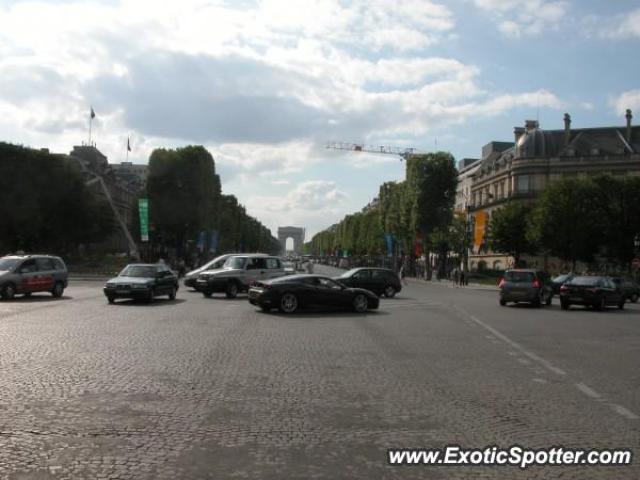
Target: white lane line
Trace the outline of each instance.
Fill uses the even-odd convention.
[[[640,417],[626,408],[620,405],[611,403],[610,406],[612,407],[615,412],[631,420],[638,420]]]
[[[550,371],[561,376],[567,375],[565,371],[555,366],[543,358],[529,351],[519,344],[489,325],[472,315],[467,314],[465,311],[456,306],[454,306],[459,312],[465,315],[477,324],[485,329],[518,351],[546,368]]]
[[[579,390],[587,396],[594,399],[598,400],[602,400],[602,396],[600,394],[590,387],[583,383],[576,383],[575,385],[578,390]]]
[[[540,378],[533,378],[532,381],[539,383],[545,384],[548,383],[547,380]]]

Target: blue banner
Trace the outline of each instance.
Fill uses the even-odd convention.
[[[200,252],[204,251],[205,239],[205,232],[203,231],[201,231],[198,236],[197,243],[196,245],[198,250],[202,251]]]
[[[394,236],[391,234],[385,234],[385,240],[387,249],[387,253],[390,257],[393,253],[393,250]]]
[[[209,251],[210,253],[214,253],[218,250],[219,232],[215,230],[211,232],[209,247]]]

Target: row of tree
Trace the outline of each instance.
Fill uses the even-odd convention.
[[[449,153],[441,152],[420,155],[413,155],[407,158],[405,182],[387,182],[380,186],[376,207],[363,210],[359,213],[348,215],[336,225],[315,235],[305,247],[307,252],[317,255],[333,254],[336,250],[345,250],[354,255],[375,255],[385,253],[391,239],[393,252],[403,254],[411,253],[416,241],[420,242],[420,246],[426,251],[438,252],[443,259],[447,254],[450,232],[454,226],[459,226],[460,221],[454,221],[453,209],[457,184],[457,172],[454,159]]]
[[[77,163],[62,155],[57,155],[16,145],[0,142],[0,253],[16,251],[67,252],[72,250],[79,244],[97,242],[114,232],[115,226],[112,213],[108,204],[91,193],[85,185],[83,175]]]
[[[589,264],[598,258],[628,268],[637,251],[636,243],[640,243],[640,177],[629,177],[601,176],[587,179],[565,179],[554,182],[546,188],[533,203],[514,202],[508,204],[493,214],[488,227],[488,243],[494,251],[510,253],[517,262],[523,254],[546,254],[557,257],[571,264],[573,269],[578,261]]]
[[[188,146],[183,148],[173,149],[157,149],[152,152],[149,162],[146,190],[140,195],[149,199],[149,221],[152,228],[150,241],[172,248],[180,258],[197,248],[198,238],[206,231],[200,249],[206,252],[257,251],[276,253],[280,250],[280,244],[270,231],[256,219],[247,214],[245,207],[240,204],[235,196],[222,194],[220,176],[216,174],[214,158],[203,146]],[[217,245],[212,245],[211,232],[216,232]],[[133,229],[139,229],[137,217]]]

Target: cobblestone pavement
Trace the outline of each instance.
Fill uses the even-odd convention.
[[[194,292],[181,290],[176,301],[160,299],[150,305],[124,301],[108,306],[96,282],[75,282],[61,300],[44,295],[0,303],[0,479],[119,478],[123,479],[224,478],[299,478],[620,479],[640,479],[638,460],[628,467],[536,467],[523,471],[510,467],[391,467],[386,465],[386,450],[393,447],[443,447],[456,442],[466,447],[503,446],[601,448],[640,448],[640,305],[601,313],[576,309],[563,313],[557,305],[544,309],[499,307],[495,292],[448,289],[412,282],[395,299],[382,299],[379,311],[363,314],[265,314],[250,306],[244,296],[230,301],[216,294],[209,300]]]

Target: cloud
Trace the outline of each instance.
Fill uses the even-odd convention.
[[[505,35],[511,37],[519,37],[525,35],[537,35],[548,29],[557,29],[566,18],[569,6],[567,1],[551,0],[473,0],[478,8],[491,12],[496,20],[500,31]]]
[[[615,109],[616,114],[624,115],[627,109],[636,110],[634,111],[640,112],[640,89],[636,89],[621,93],[618,97],[615,98],[610,101],[611,106]]]
[[[598,16],[592,15],[586,16],[583,20],[583,28],[585,32],[590,35],[594,35],[601,38],[614,39],[627,39],[640,37],[640,8],[629,12],[617,15],[607,16]]]

